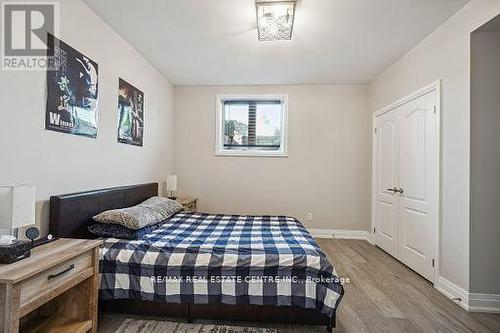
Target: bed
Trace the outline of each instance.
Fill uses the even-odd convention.
[[[282,216],[246,216],[213,214],[193,212],[179,212],[163,222],[158,228],[137,240],[105,239],[100,262],[101,281],[100,292],[100,307],[105,311],[113,311],[185,317],[190,321],[195,318],[288,322],[326,325],[329,331],[335,326],[336,312],[344,292],[335,270],[317,244],[300,222],[293,218]],[[106,210],[135,205],[158,193],[158,184],[154,183],[55,196],[50,199],[50,232],[57,237],[84,238],[96,238],[86,230],[94,215]]]

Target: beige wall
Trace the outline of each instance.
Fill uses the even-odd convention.
[[[465,290],[469,289],[469,154],[470,98],[470,33],[500,12],[500,0],[473,0],[419,44],[375,79],[369,86],[370,108],[372,112],[438,79],[442,80],[441,178],[442,187],[441,198],[441,259],[440,275]]]
[[[46,98],[46,73],[42,71],[36,72],[0,72],[0,125],[0,184],[28,183],[36,185],[37,197],[37,220],[44,234],[48,229],[48,205],[46,201],[50,195],[120,185],[163,180],[172,164],[173,126],[173,87],[130,46],[114,32],[84,4],[76,0],[60,1],[61,19],[61,39],[98,63],[99,69],[99,130],[97,139],[91,139],[44,130],[44,117]],[[118,77],[122,77],[143,91],[145,95],[145,135],[143,148],[117,143],[117,103]]]
[[[500,138],[500,16],[495,19],[499,28],[495,31],[484,31],[472,33],[471,84],[471,156],[470,251],[470,291],[476,293],[493,294],[500,295],[500,265],[491,263],[499,263],[500,244],[498,237],[500,233],[500,206],[498,202],[500,195],[500,153],[498,146]]]
[[[204,211],[243,214],[284,214],[294,216],[310,228],[367,230],[369,226],[369,159],[368,148],[369,120],[366,114],[367,106],[366,86],[313,86],[192,87],[179,87],[175,88],[176,136],[176,170],[179,176],[180,194],[199,197],[199,208]],[[288,158],[228,157],[214,157],[216,101],[216,94],[260,94],[289,94]],[[306,212],[313,212],[313,222],[305,222]]]

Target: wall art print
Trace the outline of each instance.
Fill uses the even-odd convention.
[[[144,120],[144,93],[121,78],[119,79],[118,102],[118,142],[139,146],[143,146]]]
[[[50,64],[47,69],[47,99],[45,128],[49,130],[94,138],[97,138],[98,124],[98,67],[97,63],[57,38],[49,34],[48,41],[47,61]]]

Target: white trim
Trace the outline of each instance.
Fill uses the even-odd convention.
[[[436,232],[434,279],[435,286],[440,277],[440,262],[441,254],[440,252],[441,238],[441,159],[441,81],[440,79],[420,89],[413,93],[406,96],[387,106],[380,109],[372,114],[372,153],[371,166],[372,170],[371,189],[371,227],[369,234],[368,241],[375,245],[375,235],[374,231],[376,219],[376,199],[377,201],[376,184],[376,152],[377,144],[376,137],[377,133],[375,133],[376,127],[376,118],[381,115],[424,95],[434,90],[436,91],[436,99],[435,103],[436,107],[437,149],[438,158],[437,165],[438,170],[437,189],[437,202],[438,200],[437,215],[438,221],[435,232]]]
[[[500,295],[491,294],[487,294],[469,293],[469,312],[481,312],[496,313],[500,313]]]
[[[488,294],[470,293],[462,288],[441,276],[440,275],[437,282],[435,285],[435,289],[467,311],[472,312],[500,313],[500,295],[494,294]],[[460,301],[455,299],[460,297]]]
[[[365,230],[351,230],[329,229],[316,229],[314,228],[310,229],[306,229],[310,232],[313,237],[317,238],[340,239],[356,239],[365,240],[369,241],[370,235],[369,231]]]
[[[406,96],[387,106],[380,109],[373,114],[373,118],[375,118],[398,107],[407,103],[428,93],[434,90],[440,93],[441,80],[438,80]]]
[[[246,95],[238,95],[218,94],[216,97],[216,113],[215,148],[215,156],[256,157],[288,157],[288,94],[268,94]],[[222,120],[223,108],[223,101],[228,100],[281,100],[282,104],[282,122],[281,126],[282,130],[281,145],[280,149],[276,151],[269,151],[245,150],[232,151],[223,149],[222,134],[223,118]]]
[[[437,290],[445,296],[450,299],[464,309],[469,311],[469,294],[467,291],[448,280],[441,276],[439,276],[436,283],[434,285],[435,289]],[[460,298],[460,300],[455,300],[452,298]]]
[[[437,134],[436,132],[437,140],[437,164],[438,171],[437,178],[437,216],[438,222],[436,228],[435,260],[434,275],[434,281],[438,280],[440,276],[441,243],[441,225],[442,221],[441,214],[441,188],[442,174],[441,163],[442,159],[441,138],[441,81],[439,78],[433,85],[436,92],[436,118]]]

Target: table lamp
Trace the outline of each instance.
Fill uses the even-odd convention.
[[[170,199],[175,200],[176,198],[175,193],[177,190],[177,175],[168,175],[167,178],[167,191],[169,192],[168,197]]]
[[[29,257],[31,246],[30,242],[22,241],[18,240],[18,228],[25,226],[35,224],[35,187],[30,185],[26,185],[6,186],[0,185],[0,229],[9,229],[9,231],[13,231],[14,235],[2,235],[0,238],[0,263],[9,263],[17,261],[24,258]]]

